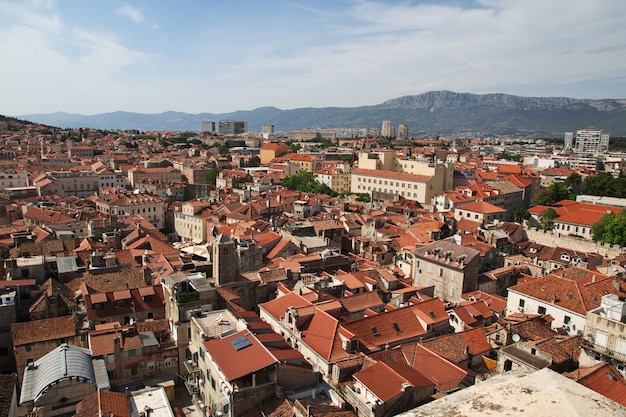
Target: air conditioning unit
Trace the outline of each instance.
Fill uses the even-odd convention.
[[[144,365],[144,361],[139,361],[138,364],[138,366],[143,367]]]
[[[172,358],[174,362],[178,362],[178,357],[174,357]]]
[[[524,308],[523,307],[519,307],[518,310],[520,313],[524,313]]]

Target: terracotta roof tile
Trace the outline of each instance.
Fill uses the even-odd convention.
[[[248,331],[245,330],[220,339],[212,339],[204,342],[207,354],[211,356],[229,382],[242,377],[248,375],[277,363],[277,359],[259,342],[257,338]]]
[[[74,320],[73,316],[63,316],[61,317],[38,320],[22,323],[16,323],[11,325],[11,329],[13,340],[13,344],[17,346],[44,341],[72,337],[76,335]]]

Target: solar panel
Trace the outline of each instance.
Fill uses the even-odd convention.
[[[245,336],[241,336],[237,338],[230,341],[231,344],[236,351],[238,351],[252,344],[249,339]]]

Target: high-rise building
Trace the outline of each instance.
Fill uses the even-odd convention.
[[[390,138],[395,137],[395,129],[392,124],[390,120],[385,120],[382,122],[381,135],[382,137],[386,138]]]
[[[596,155],[600,153],[608,151],[609,141],[610,136],[608,133],[604,133],[600,130],[587,129],[577,130],[575,143],[574,152],[578,154],[591,155]]]
[[[273,136],[274,132],[274,125],[268,124],[264,124],[261,128],[261,135],[266,139],[268,139]]]
[[[215,133],[215,122],[205,121],[203,121],[202,124],[202,133]]]
[[[572,132],[565,132],[564,137],[564,147],[569,149],[571,150],[573,146],[574,142],[574,133]]]
[[[399,139],[408,139],[409,137],[409,130],[408,126],[404,124],[400,124],[398,127],[397,136]]]
[[[219,133],[227,135],[236,135],[246,133],[248,130],[248,123],[243,121],[225,120],[219,120]]]

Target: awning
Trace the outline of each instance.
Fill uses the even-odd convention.
[[[189,351],[193,354],[199,353],[198,352],[198,350],[195,344],[191,343],[189,343],[189,347],[188,345]]]

